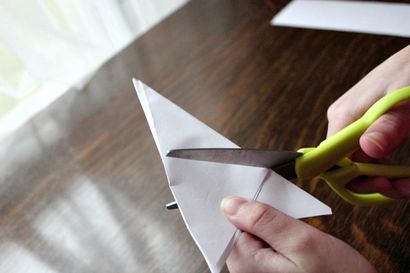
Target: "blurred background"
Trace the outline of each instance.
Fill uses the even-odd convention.
[[[188,0],[102,0],[98,1],[90,0],[37,0],[33,1],[17,0],[0,0],[0,139],[19,126],[36,113],[71,88],[80,88],[94,72],[99,67],[108,59],[171,13],[183,5]]]

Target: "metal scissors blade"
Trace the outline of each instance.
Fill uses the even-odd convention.
[[[290,151],[260,150],[256,149],[224,148],[205,148],[201,149],[181,149],[171,150],[167,153],[167,157],[181,158],[186,159],[205,161],[229,164],[243,165],[247,166],[262,167],[271,169],[287,179],[292,179],[297,177],[295,171],[295,159],[303,154],[301,153]]]

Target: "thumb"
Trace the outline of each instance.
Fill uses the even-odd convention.
[[[399,105],[375,121],[360,138],[360,145],[363,151],[372,158],[382,158],[387,156],[399,146],[410,134],[410,101]]]
[[[273,249],[284,255],[291,254],[295,249],[300,250],[297,246],[301,240],[306,243],[306,239],[299,237],[310,233],[305,231],[312,231],[314,228],[301,221],[294,219],[266,204],[238,197],[225,197],[222,202],[221,207],[226,218],[239,229],[253,235],[267,243]]]

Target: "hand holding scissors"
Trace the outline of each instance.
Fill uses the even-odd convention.
[[[347,157],[359,148],[359,140],[361,135],[382,115],[397,104],[410,98],[410,86],[395,91],[385,96],[375,103],[362,117],[339,132],[325,140],[314,148],[301,148],[298,152],[244,149],[216,149],[212,148],[171,150],[166,156],[181,158],[216,162],[269,168],[288,179],[309,179],[315,177],[320,177],[341,197],[349,203],[357,205],[370,205],[379,204],[391,201],[390,198],[378,193],[355,193],[345,188],[346,184],[353,179],[360,176],[381,176],[394,179],[399,178],[410,177],[410,166],[397,166],[354,162]]]

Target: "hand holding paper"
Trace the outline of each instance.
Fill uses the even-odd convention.
[[[189,231],[202,253],[212,272],[219,272],[223,267],[232,247],[237,229],[224,218],[220,211],[220,203],[225,196],[235,195],[258,200],[269,204],[292,217],[300,218],[331,213],[330,208],[272,171],[261,168],[214,163],[171,158],[165,156],[170,149],[219,147],[224,148],[237,148],[239,147],[145,85],[141,81],[133,80],[136,90],[161,157],[171,189],[186,225]]]
[[[269,206],[254,201],[237,198],[226,198],[223,202],[224,211],[227,218],[237,227],[243,231],[234,246],[227,262],[230,273],[289,272],[312,273],[323,272],[344,273],[348,272],[375,273],[373,266],[355,250],[345,243],[299,220],[292,218]]]

